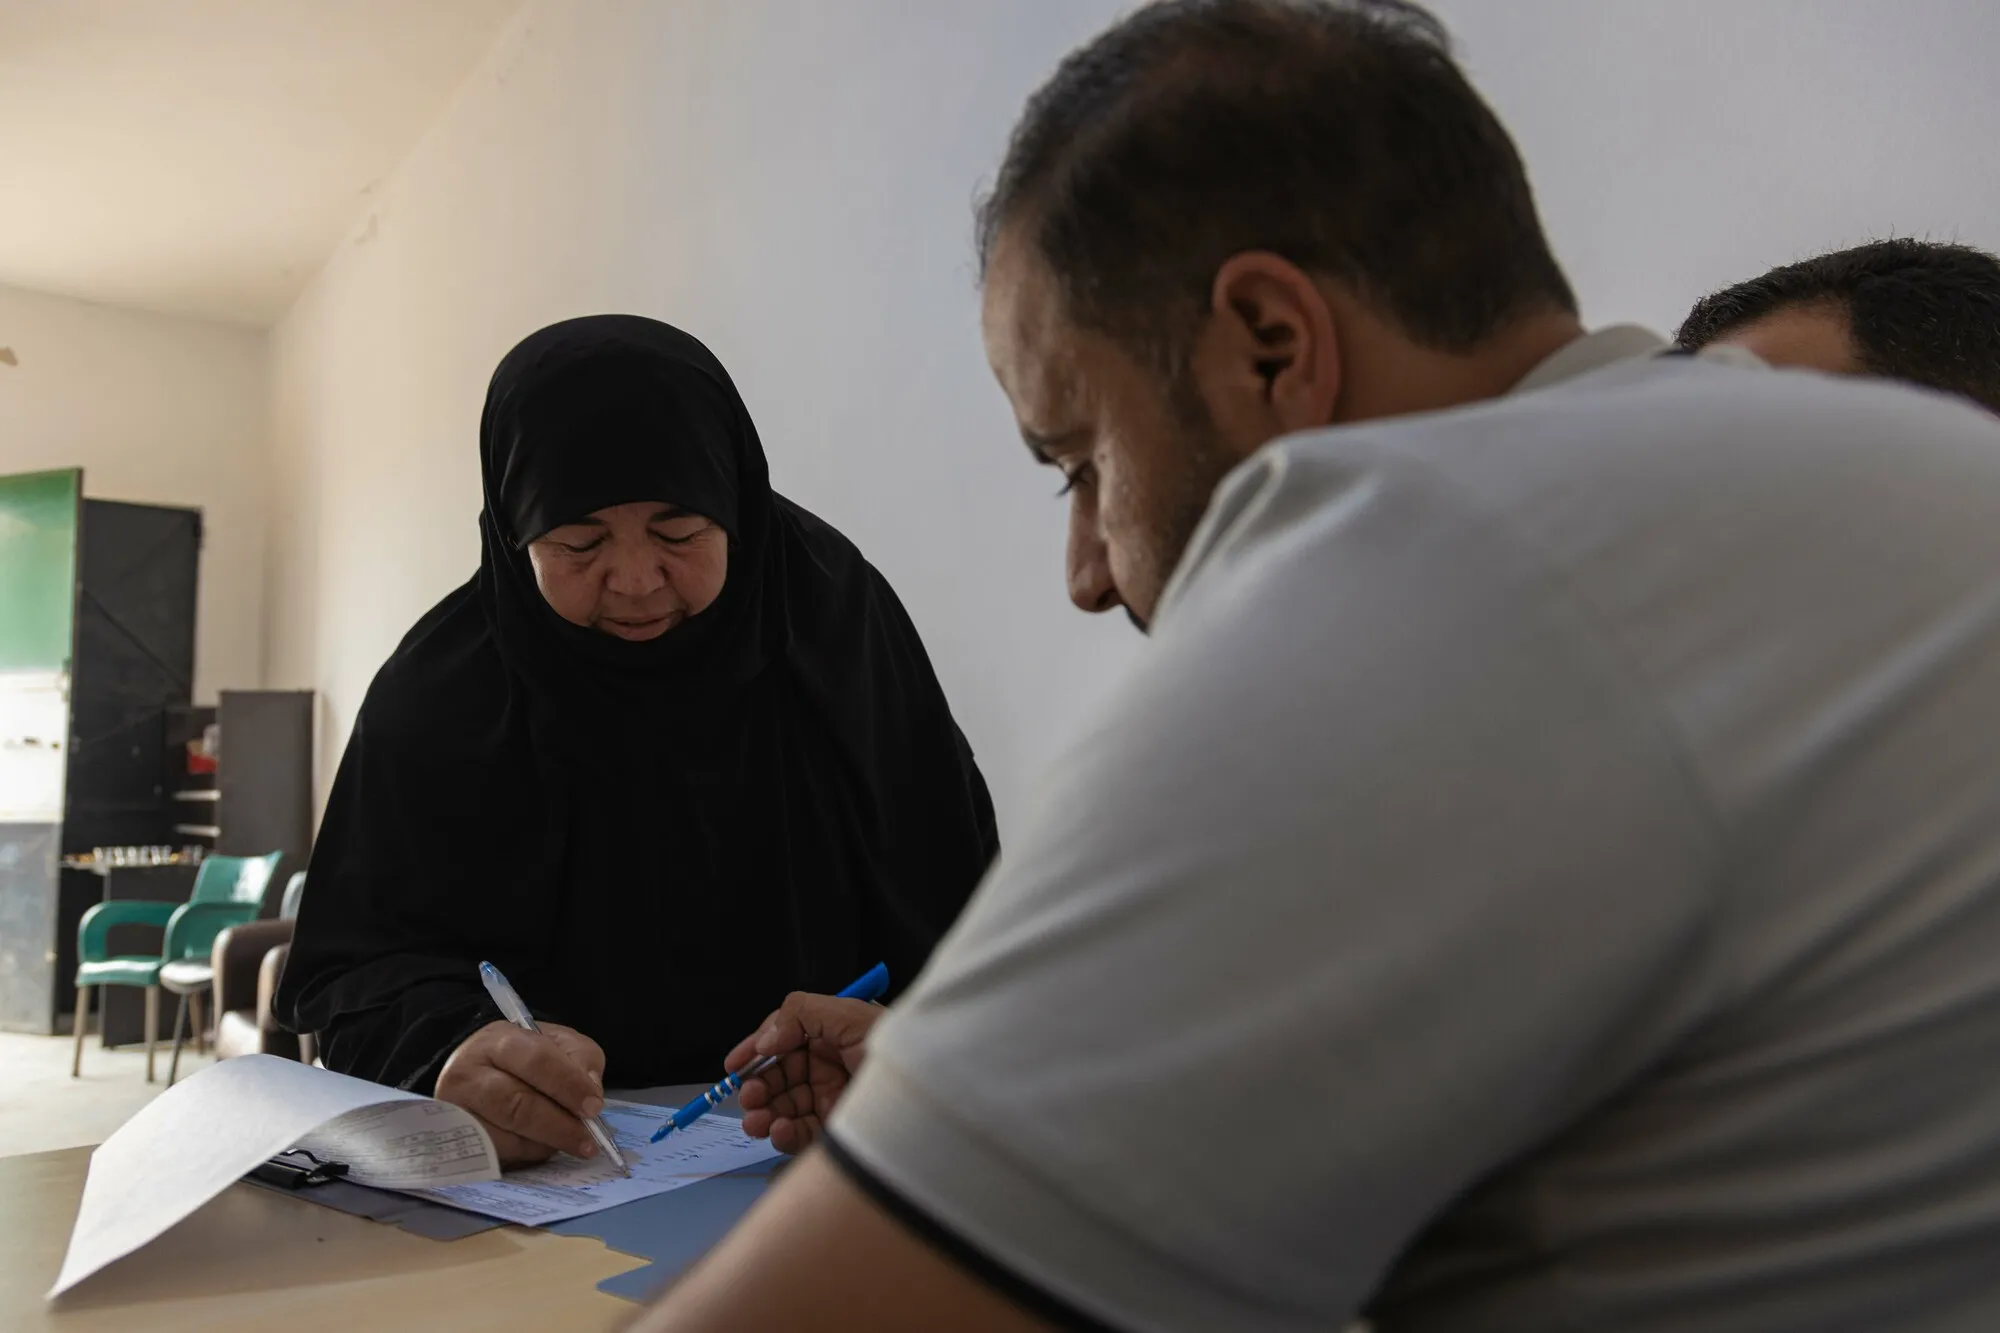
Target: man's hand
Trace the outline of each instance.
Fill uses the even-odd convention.
[[[744,1110],[743,1128],[752,1137],[768,1137],[774,1146],[788,1155],[801,1152],[819,1137],[824,1120],[864,1058],[867,1033],[886,1009],[863,1001],[795,992],[761,1026],[757,1033],[743,1041],[724,1058],[725,1069],[733,1073],[766,1056],[781,1053],[783,1058],[757,1077],[744,1081],[739,1099]]]
[[[597,1043],[568,1027],[546,1023],[538,1034],[497,1019],[464,1040],[447,1060],[437,1079],[435,1097],[469,1110],[487,1128],[504,1167],[546,1161],[557,1149],[585,1159],[598,1151],[582,1121],[603,1110],[602,1077],[605,1055]]]

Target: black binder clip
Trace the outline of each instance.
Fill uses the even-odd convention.
[[[293,1149],[275,1156],[252,1170],[249,1175],[260,1182],[291,1190],[303,1189],[346,1177],[349,1168],[344,1163],[324,1162],[308,1150]]]

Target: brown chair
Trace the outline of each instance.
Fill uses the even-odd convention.
[[[293,921],[273,918],[228,928],[215,939],[212,955],[216,1009],[215,1054],[219,1060],[256,1052],[299,1059],[298,1039],[277,1024],[271,1003],[293,932]]]
[[[281,1027],[274,1012],[275,995],[292,938],[295,915],[305,879],[304,872],[294,875],[286,890],[280,917],[231,927],[215,938],[211,961],[214,972],[216,1024],[215,1051],[218,1060],[258,1052],[311,1063],[316,1056],[311,1035],[298,1036]]]

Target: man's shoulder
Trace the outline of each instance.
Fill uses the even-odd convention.
[[[1508,441],[1530,432],[1558,446],[1596,448],[1610,425],[1631,437],[1663,440],[1683,448],[1721,441],[1757,449],[1791,442],[1802,436],[1879,439],[1888,427],[1901,435],[1918,426],[1926,435],[2000,438],[2000,419],[1957,397],[1888,379],[1771,368],[1753,360],[1708,353],[1629,357],[1545,387],[1447,409],[1299,433],[1273,442],[1266,451],[1313,455],[1349,452],[1426,454],[1491,440]]]
[[[1885,381],[1766,370],[1698,357],[1650,357],[1625,360],[1542,390],[1442,411],[1307,432],[1273,441],[1236,470],[1218,490],[1175,583],[1184,586],[1217,561],[1284,543],[1300,550],[1341,530],[1336,518],[1392,503],[1410,522],[1493,521],[1531,537],[1539,530],[1566,532],[1619,514],[1673,541],[1661,524],[1703,522],[1723,495],[1740,506],[1792,510],[1803,488],[1824,504],[1868,509],[1885,485],[1904,495],[1986,490],[2000,508],[2000,420],[1958,399]]]
[[[1463,452],[1485,449],[1499,458],[1465,457],[1463,464],[1504,463],[1513,471],[1574,456],[1598,468],[1617,469],[1625,463],[1622,453],[1642,441],[1650,448],[1691,453],[1716,469],[1755,468],[1760,455],[1841,440],[1870,445],[1909,444],[1916,454],[1968,440],[2000,441],[2000,420],[1962,399],[1887,379],[1773,368],[1717,355],[1657,355],[1628,358],[1530,393],[1503,396],[1452,409],[1306,433],[1275,442],[1270,448],[1306,454],[1398,454],[1430,460],[1434,467],[1452,469]],[[1910,461],[1907,453],[1883,455],[1885,467]]]

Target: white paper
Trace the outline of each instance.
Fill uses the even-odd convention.
[[[495,1178],[498,1164],[488,1136],[471,1115],[456,1106],[430,1099],[414,1098],[357,1108],[340,1116],[296,1142],[323,1161],[343,1163],[349,1168],[345,1178],[358,1184],[388,1189],[405,1189]]]
[[[348,1160],[342,1153],[365,1158],[367,1175],[356,1169],[355,1179],[412,1184],[497,1178],[498,1160],[484,1130],[463,1109],[279,1057],[250,1055],[217,1063],[164,1091],[94,1151],[69,1247],[50,1299],[160,1235],[267,1159],[295,1145],[307,1146],[334,1161]]]
[[[511,1222],[534,1226],[551,1224],[678,1188],[778,1156],[767,1141],[749,1138],[733,1117],[711,1115],[655,1144],[649,1142],[652,1133],[670,1118],[675,1108],[611,1101],[603,1116],[633,1173],[628,1179],[600,1156],[582,1160],[561,1153],[544,1164],[510,1171],[491,1183],[408,1190],[417,1196]]]

